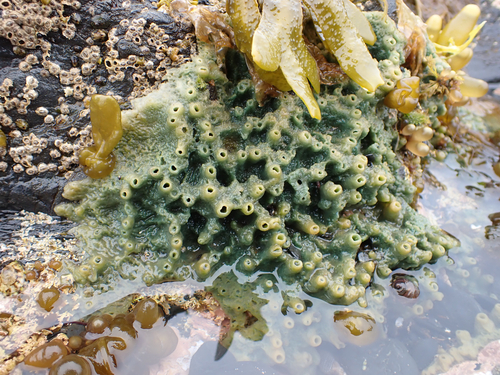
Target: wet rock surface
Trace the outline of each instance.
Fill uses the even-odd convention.
[[[52,212],[52,205],[67,181],[64,177],[55,175],[49,176],[29,178],[28,176],[17,177],[13,171],[0,180],[0,209],[22,210],[26,210],[34,212],[43,212],[48,213]]]
[[[30,49],[14,45],[14,41],[0,37],[0,84],[4,83],[0,98],[0,129],[7,135],[7,148],[0,152],[0,209],[28,210],[51,213],[55,197],[74,170],[78,169],[78,150],[86,142],[90,142],[90,128],[81,133],[89,124],[87,105],[91,95],[95,93],[114,95],[123,104],[157,86],[168,66],[182,63],[189,58],[193,44],[192,26],[188,22],[174,19],[171,15],[158,11],[152,3],[139,1],[123,2],[111,1],[84,1],[80,4],[53,2],[61,8],[64,4],[63,16],[67,18],[67,25],[74,25],[74,36],[60,30],[36,35],[42,46]],[[0,11],[3,20],[7,20],[16,8],[14,2],[6,8],[4,3]],[[49,17],[57,14],[54,9]]]

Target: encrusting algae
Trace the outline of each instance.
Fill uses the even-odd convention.
[[[114,150],[117,160],[115,170],[106,179],[74,181],[66,186],[63,196],[79,203],[58,205],[56,212],[79,223],[74,231],[88,255],[81,264],[73,268],[77,281],[84,284],[112,283],[114,279],[142,277],[147,284],[170,280],[183,280],[190,277],[205,280],[224,264],[236,265],[237,270],[248,275],[276,270],[285,282],[299,282],[305,291],[333,303],[349,304],[356,301],[365,306],[364,293],[375,271],[384,278],[396,267],[415,268],[444,255],[457,242],[429,224],[409,206],[416,189],[398,175],[401,165],[392,149],[395,119],[388,108],[377,109],[378,104],[402,77],[400,62],[403,44],[383,42],[389,34],[399,36],[394,24],[382,13],[373,13],[368,19],[382,38],[379,47],[388,58],[378,62],[386,84],[375,93],[370,93],[352,81],[325,89],[317,100],[324,117],[320,123],[303,111],[301,100],[288,94],[261,107],[257,106],[251,81],[244,77],[230,83],[219,71],[214,57],[208,49],[192,62],[170,72],[160,90],[134,102],[134,109],[122,113],[123,137]],[[370,241],[371,249],[359,256],[365,242]],[[214,89],[219,100],[210,100]]]
[[[317,50],[302,34],[303,13],[299,0],[277,12],[282,2],[264,1],[261,13],[255,2],[227,2],[233,28],[222,22],[218,24],[217,53],[234,43],[245,57],[231,51],[226,57],[229,79],[219,71],[220,59],[209,46],[199,44],[200,54],[191,62],[168,72],[159,90],[132,102],[132,109],[121,111],[114,98],[94,95],[90,107],[94,145],[80,153],[80,163],[89,178],[68,183],[62,196],[73,202],[56,206],[56,212],[78,223],[73,230],[86,257],[79,263],[67,264],[77,282],[89,291],[107,290],[123,280],[141,278],[147,285],[191,278],[203,282],[230,319],[220,343],[229,348],[235,332],[234,349],[245,360],[253,359],[253,344],[263,347],[272,364],[285,364],[294,373],[312,373],[320,361],[316,348],[326,339],[339,348],[346,344],[369,345],[383,335],[379,315],[346,310],[330,315],[323,331],[317,329],[320,318],[309,311],[305,293],[336,304],[368,306],[365,291],[376,275],[386,279],[395,268],[416,269],[445,255],[458,241],[431,224],[411,207],[416,191],[396,150],[403,145],[416,156],[426,156],[434,146],[433,139],[440,128],[439,117],[446,113],[445,99],[459,79],[430,93],[429,85],[450,69],[429,45],[423,56],[429,63],[417,73],[403,65],[407,56],[404,37],[384,12],[362,13],[350,2],[305,1],[322,41],[348,76],[322,87]],[[80,367],[82,373],[114,373],[114,364],[101,358],[125,357],[138,338],[159,325],[163,312],[152,297],[140,300],[130,314],[113,316],[102,314],[89,318],[84,332],[64,343],[72,350],[42,366],[56,375],[69,366]],[[393,274],[393,286],[399,294],[412,299],[419,296],[419,282],[404,274]],[[297,95],[283,93],[265,103],[257,100],[259,88],[251,83],[256,74],[279,91],[294,90]],[[170,354],[178,343],[170,327],[162,326],[169,339],[162,356]],[[197,25],[213,32],[212,25],[202,18],[208,14],[199,10]],[[348,43],[335,33],[352,31],[357,29]],[[58,300],[53,298],[39,304],[49,311]],[[293,326],[304,325],[297,339]],[[326,25],[335,6],[335,22]],[[415,303],[415,311],[421,315],[425,308]],[[352,51],[343,55],[342,47],[353,47]],[[247,63],[251,74],[240,68]],[[361,60],[371,66],[363,70]],[[48,343],[57,346],[57,339]]]

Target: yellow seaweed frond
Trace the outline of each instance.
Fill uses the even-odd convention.
[[[228,0],[226,7],[232,22],[237,46],[254,66],[254,71],[265,81],[283,90],[288,86],[301,98],[313,118],[320,119],[321,114],[310,86],[318,93],[320,88],[320,78],[316,61],[307,48],[302,33],[302,0],[263,0],[261,14],[256,0]],[[370,55],[365,44],[375,44],[376,38],[369,22],[360,10],[348,0],[304,0],[305,4],[311,9],[320,34],[331,53],[335,55],[340,65],[349,77],[369,91],[373,91],[383,83],[377,63]],[[283,85],[283,77],[288,84]],[[318,9],[322,16],[318,18]]]
[[[242,53],[249,55],[251,54],[252,46],[252,39],[255,31],[259,23],[260,17],[260,13],[258,5],[255,0],[227,0],[226,6],[226,10],[231,19],[234,32],[235,41],[238,48]]]
[[[321,119],[321,114],[312,89],[319,93],[321,80],[316,59],[306,45],[303,34],[303,3],[310,9],[319,34],[328,50],[334,55],[340,66],[349,77],[368,91],[373,91],[384,83],[378,68],[378,64],[368,51],[366,44],[373,45],[376,41],[376,36],[364,14],[349,0],[263,0],[260,9],[258,0],[227,0],[226,7],[232,29],[228,30],[218,16],[211,16],[202,8],[196,10],[189,6],[188,0],[174,0],[173,4],[180,3],[195,25],[196,33],[201,40],[213,43],[221,50],[234,44],[246,57],[251,74],[257,86],[257,95],[262,102],[265,92],[274,96],[280,91],[287,91],[291,88],[304,103],[313,118]],[[332,84],[342,72],[336,73],[333,69],[322,62],[323,81]],[[258,81],[260,80],[276,87],[275,91]]]
[[[469,97],[480,97],[484,95],[488,92],[488,83],[482,80],[471,78],[459,69],[464,68],[471,59],[473,55],[473,51],[469,46],[486,22],[476,25],[480,15],[480,8],[474,4],[469,4],[464,7],[452,20],[441,29],[442,25],[442,20],[440,16],[436,15],[431,16],[426,22],[429,33],[429,38],[434,44],[437,54],[447,59],[451,69],[459,73],[457,77],[459,83],[458,87],[448,91],[448,101],[456,105],[460,105],[468,100]]]
[[[449,44],[453,38],[455,45],[462,45],[468,38],[469,34],[475,26],[480,16],[480,9],[477,5],[469,4],[461,9],[459,13],[448,22],[443,29],[442,29],[436,42],[441,45]]]
[[[458,14],[443,27],[442,18],[438,15],[431,16],[426,22],[429,38],[434,44],[437,53],[449,57],[459,54],[466,49],[485,24],[486,20],[477,26],[476,24],[480,14],[480,9],[477,5],[469,4],[460,10]]]
[[[483,21],[480,25],[475,26],[469,33],[466,42],[458,46],[454,44],[453,38],[450,39],[450,43],[447,45],[443,45],[436,43],[434,43],[435,48],[437,53],[440,54],[446,53],[450,55],[454,55],[458,54],[468,47],[469,45],[482,28],[487,21]]]
[[[375,33],[374,33],[370,23],[358,7],[349,0],[343,0],[346,11],[348,17],[352,22],[356,28],[359,34],[365,43],[369,45],[374,45],[377,39]]]
[[[370,91],[375,91],[377,87],[384,83],[378,68],[378,63],[372,57],[349,17],[343,3],[336,0],[304,0],[305,3],[312,13],[314,21],[321,30],[325,45],[332,54],[336,57],[339,64],[349,77],[361,86]]]
[[[292,88],[288,82],[281,69],[281,68],[271,72],[264,70],[259,67],[254,65],[255,72],[259,75],[260,78],[272,85],[276,87],[279,91],[286,92],[292,90]]]
[[[262,16],[253,37],[252,46],[252,59],[259,68],[269,72],[273,72],[280,68],[286,80],[292,89],[302,100],[308,109],[311,117],[321,120],[320,110],[309,85],[309,81],[317,93],[320,88],[319,75],[315,61],[308,51],[302,36],[302,12],[300,0],[269,0],[263,3]]]
[[[407,78],[403,78],[397,82],[395,89],[388,93],[384,100],[384,104],[389,107],[397,109],[401,112],[407,114],[414,110],[418,104],[420,89],[419,90],[420,79],[417,77],[409,77]]]

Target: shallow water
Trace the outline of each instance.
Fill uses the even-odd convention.
[[[273,274],[254,275],[251,279],[224,266],[206,283],[209,291],[220,292],[220,285],[232,284],[230,297],[221,297],[220,302],[225,307],[240,303],[254,308],[242,318],[247,319],[244,329],[231,335],[226,317],[205,295],[200,293],[204,286],[196,282],[168,283],[145,287],[138,281],[122,281],[119,287],[92,296],[89,290],[78,287],[74,293],[62,294],[51,312],[41,310],[35,299],[44,282],[32,283],[17,297],[1,297],[1,312],[23,317],[26,321],[1,342],[7,358],[17,355],[17,348],[34,332],[66,322],[61,330],[56,329],[50,338],[60,333],[77,334],[84,328],[74,321],[87,320],[92,313],[128,313],[133,300],[141,296],[157,296],[170,303],[170,311],[150,330],[135,327],[139,338],[127,342],[127,349],[110,351],[117,367],[110,367],[113,374],[149,373],[154,374],[343,374],[428,374],[443,373],[461,361],[474,360],[477,352],[490,342],[500,339],[500,304],[500,288],[497,271],[500,267],[499,239],[500,180],[491,167],[498,161],[499,151],[493,146],[476,143],[473,155],[450,154],[443,163],[433,160],[426,168],[426,185],[417,202],[420,211],[440,227],[460,240],[461,246],[452,250],[436,263],[414,271],[396,270],[392,274],[409,274],[418,281],[420,294],[416,299],[400,296],[391,285],[391,277],[381,279],[375,276],[367,292],[368,307],[331,305],[300,292],[296,295],[306,301],[306,310],[300,314],[283,308],[283,289],[292,290],[295,286],[274,284],[270,289],[261,280],[273,280]],[[61,223],[41,224],[35,221],[31,232],[25,233],[24,241],[36,242],[47,238],[47,233],[61,231]],[[175,351],[167,356],[162,355],[170,344],[164,323],[173,330],[178,341]],[[16,243],[16,239],[23,238],[15,222],[9,221],[10,227],[3,225],[3,231],[14,230],[14,236],[4,243]],[[70,281],[62,272],[51,279],[62,285]],[[496,364],[477,362],[477,371],[490,370]],[[36,373],[23,365],[18,365],[14,373]],[[56,240],[71,242],[70,238],[56,236]],[[235,287],[235,279],[240,283],[240,288]],[[48,370],[38,370],[37,375]]]
[[[294,286],[275,285],[267,291],[258,278],[274,279],[272,274],[254,275],[251,279],[224,266],[206,284],[235,277],[242,286],[240,300],[253,301],[256,311],[262,316],[258,323],[250,316],[244,316],[246,332],[228,334],[226,316],[199,292],[204,286],[196,282],[170,283],[146,287],[139,281],[123,280],[117,288],[94,295],[86,288],[78,288],[72,293],[63,293],[50,312],[44,312],[35,300],[41,289],[54,282],[59,285],[70,285],[72,278],[62,272],[55,275],[49,272],[38,282],[25,283],[20,294],[7,297],[0,294],[0,333],[9,333],[0,340],[0,365],[20,353],[19,348],[36,333],[46,328],[62,326],[48,334],[49,339],[61,332],[69,336],[82,332],[81,321],[87,321],[91,314],[114,313],[127,313],[137,298],[143,296],[156,296],[172,309],[150,330],[135,327],[139,338],[127,342],[127,348],[108,353],[115,361],[112,366],[112,374],[283,374],[319,374],[330,375],[442,373],[461,361],[475,359],[477,352],[489,342],[500,339],[500,318],[490,312],[500,300],[499,268],[500,264],[500,178],[493,173],[492,165],[499,160],[499,150],[477,143],[474,156],[450,154],[444,162],[431,161],[427,168],[426,185],[418,201],[419,210],[442,228],[459,239],[462,245],[434,264],[414,271],[395,270],[394,273],[411,274],[419,283],[420,295],[414,300],[399,295],[391,286],[391,277],[382,280],[376,276],[367,291],[368,307],[331,305],[302,293],[297,294],[306,302],[306,311],[299,314],[282,309],[283,301],[282,289],[292,290]],[[72,238],[65,233],[71,223],[34,220],[13,211],[1,211],[0,216],[0,270],[21,252],[25,261],[48,259],[52,256],[75,257],[71,250]],[[178,341],[175,351],[167,356],[170,332],[164,324],[172,329]],[[48,370],[34,371],[20,364],[13,373],[46,374]],[[476,366],[479,373],[491,370],[491,364],[479,361]],[[12,315],[23,320],[15,322],[14,329],[3,328]],[[254,327],[267,334],[255,341],[244,337],[255,337]],[[466,330],[471,336],[466,345],[457,338],[457,330],[461,338]],[[498,69],[482,69],[480,73],[490,73]],[[495,326],[484,323],[489,315]],[[220,338],[224,345],[231,343],[228,350],[218,343]],[[360,314],[341,313],[347,309]],[[500,366],[500,351],[496,361]]]

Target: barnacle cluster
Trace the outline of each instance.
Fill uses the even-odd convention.
[[[3,0],[0,4],[0,8],[2,11],[2,16],[0,20],[0,36],[9,40],[18,49],[33,49],[41,45],[42,41],[39,35],[46,35],[51,31],[62,30],[63,35],[70,40],[75,36],[76,26],[70,21],[70,17],[64,16],[64,5],[78,9],[81,5],[79,1],[63,0],[53,0],[48,2],[38,1],[8,0]]]
[[[237,270],[249,275],[259,270],[278,270],[278,275],[287,282],[298,282],[306,292],[332,302],[348,304],[357,300],[365,306],[364,293],[375,271],[384,278],[396,267],[413,268],[443,256],[456,242],[430,225],[409,206],[415,190],[411,183],[402,179],[397,172],[401,165],[392,150],[394,118],[385,107],[378,115],[375,108],[382,98],[349,80],[345,85],[331,88],[319,97],[318,104],[324,116],[321,124],[304,112],[301,101],[294,96],[286,95],[262,108],[255,102],[252,81],[245,79],[230,83],[220,74],[213,56],[207,51],[193,62],[170,71],[163,86],[157,91],[133,102],[134,109],[122,113],[123,137],[114,150],[116,167],[109,177],[98,181],[90,179],[68,183],[63,197],[78,202],[59,205],[56,212],[78,222],[75,232],[88,257],[73,269],[79,283],[111,282],[118,277],[141,277],[149,284],[165,280],[193,277],[205,280],[224,264],[234,264]],[[401,76],[399,65],[388,58],[379,63],[386,83],[381,90],[390,91]],[[393,23],[380,14],[370,18],[376,29],[397,32]],[[387,56],[399,57],[399,43],[388,44]],[[219,100],[211,100],[214,89]]]
[[[188,34],[185,40],[176,40],[162,27],[153,22],[148,25],[145,18],[140,17],[132,20],[124,19],[120,21],[119,27],[112,28],[108,33],[106,42],[107,52],[104,57],[103,61],[109,75],[108,79],[110,83],[124,81],[127,68],[135,70],[132,76],[135,86],[131,97],[139,97],[151,91],[150,79],[160,82],[169,67],[176,66],[188,61],[187,57],[180,53],[180,49],[187,49],[193,34]],[[130,48],[132,53],[127,56],[120,56],[119,47],[123,41],[131,42],[135,48]],[[120,35],[120,31],[126,29],[124,35]],[[154,50],[154,57],[149,53]]]
[[[120,100],[141,96],[158,85],[168,66],[179,64],[187,60],[194,47],[190,24],[175,21],[170,15],[156,12],[151,23],[153,6],[134,1],[121,3],[118,7],[104,12],[121,14],[112,22],[101,22],[106,16],[100,7],[85,3],[83,7],[78,1],[68,0],[8,0],[0,2],[0,36],[5,37],[13,46],[15,57],[11,57],[16,74],[0,81],[0,125],[7,138],[6,154],[0,149],[0,173],[26,174],[33,177],[55,171],[69,178],[79,163],[79,152],[89,145],[90,128],[80,128],[81,119],[88,116],[90,98],[99,90]],[[24,143],[25,138],[41,138],[40,132],[56,133],[56,140],[44,136],[48,141],[40,150]],[[48,32],[62,34],[55,49],[52,37],[47,37]],[[95,16],[96,22],[91,26],[81,22],[82,18]],[[72,129],[65,134],[70,118]],[[49,88],[53,89],[50,97],[45,96]],[[139,12],[129,11],[138,7],[144,12]],[[79,38],[73,38],[78,27]],[[26,86],[22,81],[26,76]]]
[[[14,123],[11,117],[6,114],[5,111],[16,109],[18,114],[23,115],[27,113],[27,107],[38,97],[38,93],[36,90],[39,84],[38,79],[31,75],[26,77],[25,85],[22,90],[22,94],[18,95],[18,97],[10,97],[10,91],[13,86],[13,81],[9,78],[5,78],[0,86],[0,97],[4,100],[1,104],[0,123],[2,126],[9,127],[14,127],[25,128],[25,125],[18,122]]]
[[[320,81],[315,60],[309,51],[303,38],[303,13],[302,6],[306,7],[310,13],[327,50],[333,54],[344,71],[353,81],[372,92],[384,82],[377,67],[377,63],[369,53],[365,43],[373,44],[376,38],[370,24],[360,10],[348,0],[340,1],[302,1],[297,0],[291,1],[267,0],[263,2],[261,12],[256,1],[235,0],[227,2],[227,12],[230,17],[234,30],[234,36],[238,49],[246,55],[249,64],[255,68],[258,75],[265,81],[283,91],[293,90],[303,101],[313,118],[321,119],[321,112],[310,87],[309,83],[313,86],[314,92],[319,93]]]

